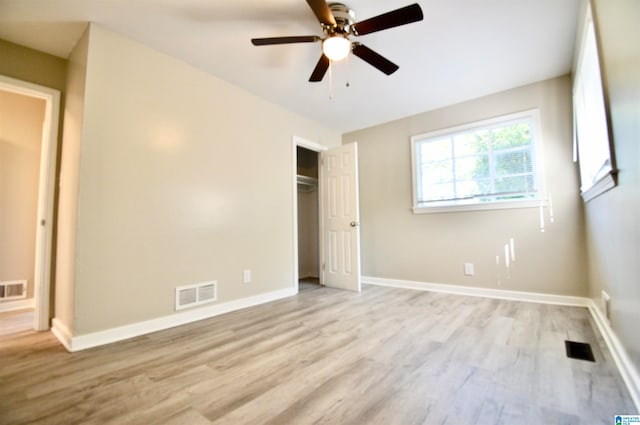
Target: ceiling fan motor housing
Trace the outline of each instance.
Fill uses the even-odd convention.
[[[330,36],[336,34],[350,35],[351,31],[351,27],[355,21],[355,12],[343,3],[329,3],[328,5],[333,15],[337,25],[334,27],[323,25],[324,31]]]

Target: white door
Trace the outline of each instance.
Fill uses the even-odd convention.
[[[361,291],[360,264],[359,219],[358,190],[357,143],[351,143],[322,153],[322,186],[323,254],[323,281],[325,286],[356,291]]]

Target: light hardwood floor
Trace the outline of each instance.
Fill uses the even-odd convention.
[[[365,285],[361,294],[318,287],[302,291],[298,296],[99,348],[71,354],[66,352],[50,333],[25,332],[0,338],[0,424],[365,424],[612,424],[614,415],[636,411],[600,337],[595,334],[587,309],[459,296]],[[591,343],[596,363],[567,359],[564,350],[564,339]]]
[[[0,338],[5,335],[9,335],[32,330],[34,327],[34,309],[22,309],[0,313]]]

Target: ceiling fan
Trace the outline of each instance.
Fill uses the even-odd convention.
[[[323,0],[306,0],[319,21],[325,37],[312,35],[306,36],[294,36],[259,38],[253,38],[251,41],[253,45],[258,46],[297,43],[309,43],[322,41],[322,55],[319,60],[309,79],[310,82],[318,82],[322,80],[332,61],[338,61],[344,59],[351,52],[355,55],[387,75],[394,73],[400,67],[359,42],[352,42],[348,36],[359,36],[423,20],[422,8],[417,3],[382,14],[354,24],[355,14],[349,7],[341,3],[327,3]]]

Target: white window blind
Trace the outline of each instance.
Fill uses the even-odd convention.
[[[536,134],[537,110],[528,113],[513,115],[413,137],[412,144],[414,183],[414,210],[434,207],[529,201],[537,199],[540,187],[536,148]]]

